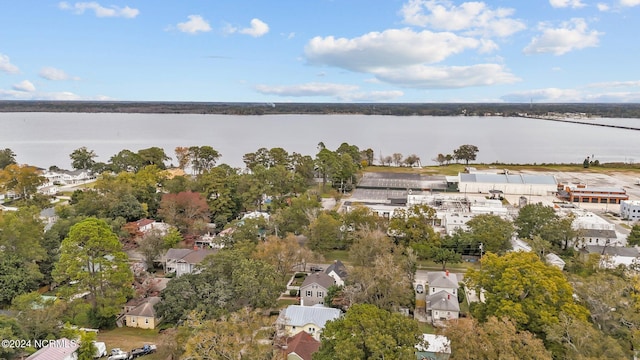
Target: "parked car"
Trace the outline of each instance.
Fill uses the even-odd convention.
[[[143,347],[139,348],[132,349],[130,353],[129,359],[133,359],[142,356],[150,354],[155,352],[157,348],[156,345],[152,344],[145,344]]]
[[[123,351],[119,348],[114,348],[115,349],[112,349],[109,358],[108,356],[108,360],[124,360],[129,358],[129,354],[128,353]]]
[[[421,284],[417,284],[416,289],[416,293],[420,294],[424,293],[424,286]]]
[[[324,270],[323,267],[319,266],[317,266],[313,265],[315,266],[310,266],[310,271],[313,272],[320,272]]]

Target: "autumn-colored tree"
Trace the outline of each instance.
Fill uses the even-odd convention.
[[[42,176],[40,171],[36,167],[25,165],[10,164],[0,170],[0,191],[13,191],[18,195],[25,198],[30,198],[37,193],[38,187],[46,182],[46,178]]]
[[[190,156],[189,148],[187,147],[176,147],[174,151],[175,151],[176,157],[178,161],[178,167],[184,171],[191,161]]]
[[[406,210],[402,209],[395,211],[393,216],[390,220],[389,225],[389,232],[394,238],[397,243],[405,245],[422,244],[435,245],[439,245],[439,235],[434,231],[433,226],[436,216],[435,210],[427,205],[416,204],[410,207]]]
[[[377,257],[386,254],[392,253],[397,248],[393,242],[385,233],[378,229],[373,230],[363,229],[356,233],[356,239],[349,249],[349,258],[354,266],[359,266],[366,267],[373,263]]]
[[[451,360],[487,360],[500,359],[537,360],[552,359],[551,353],[545,348],[543,341],[530,332],[523,330],[518,330],[512,321],[507,318],[499,319],[491,316],[485,323],[481,323],[474,319],[460,319],[454,322],[450,322],[443,330],[442,334],[449,338],[451,346]]]
[[[349,284],[345,288],[344,294],[349,298],[350,303],[361,303],[372,304],[382,309],[392,311],[396,311],[399,307],[410,306],[415,296],[412,287],[414,269],[412,263],[415,259],[397,254],[396,255],[387,253],[376,257],[371,265],[363,267],[357,266],[353,268],[349,275]]]
[[[168,223],[177,227],[181,233],[186,234],[194,233],[197,228],[198,222],[209,222],[209,208],[207,203],[201,194],[189,191],[176,194],[164,194],[160,203],[158,214]]]
[[[257,246],[253,255],[256,259],[262,260],[272,265],[278,274],[284,279],[294,266],[305,262],[303,249],[300,245],[296,236],[292,234],[288,234],[285,238],[280,238],[276,236],[270,236],[266,238],[264,242],[260,242]]]
[[[264,330],[269,328],[269,319],[265,317],[259,312],[246,307],[217,320],[205,320],[202,314],[192,313],[182,327],[190,334],[184,348],[184,352],[181,358],[186,359],[237,360],[274,360],[274,349],[268,338],[269,332]]]

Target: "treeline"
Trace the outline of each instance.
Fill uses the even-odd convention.
[[[180,102],[130,102],[40,101],[0,101],[0,112],[73,112],[96,113],[154,113],[199,114],[248,115],[292,114],[353,114],[407,116],[483,116],[488,114],[504,116],[516,116],[520,113],[527,113],[533,115],[545,115],[550,112],[565,113],[585,113],[596,117],[619,118],[640,118],[640,104],[603,103],[599,104],[578,103],[574,104],[536,104],[520,103],[516,104],[486,103],[390,103],[386,104],[370,103],[262,103]]]

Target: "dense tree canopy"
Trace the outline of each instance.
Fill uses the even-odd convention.
[[[468,166],[470,161],[476,160],[476,157],[479,150],[477,146],[473,145],[469,145],[467,144],[465,145],[461,145],[458,149],[454,150],[454,156],[456,160],[464,160]]]
[[[373,305],[364,304],[352,306],[343,317],[327,323],[321,337],[321,345],[319,351],[313,355],[313,360],[404,359],[410,359],[415,358],[415,346],[423,343],[422,334],[416,321],[400,314],[380,309]]]
[[[559,313],[564,312],[585,320],[589,312],[582,306],[575,303],[572,296],[573,292],[572,287],[559,269],[545,264],[540,259],[536,254],[525,252],[511,252],[501,256],[490,253],[486,254],[481,261],[481,270],[469,269],[464,277],[468,285],[479,293],[482,288],[485,292],[485,302],[476,303],[471,312],[481,321],[486,321],[490,316],[507,317],[514,321],[518,328],[530,331],[538,335],[544,335],[544,328],[557,322]]]

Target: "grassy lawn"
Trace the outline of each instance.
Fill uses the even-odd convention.
[[[466,272],[467,269],[472,268],[479,268],[479,262],[460,262],[462,263],[447,264],[446,268],[450,271],[455,272]],[[433,262],[428,260],[418,260],[417,265],[418,269],[423,270],[442,271],[442,265]]]
[[[610,163],[593,166],[586,168],[581,164],[526,164],[522,165],[514,164],[469,164],[469,166],[481,170],[508,169],[512,171],[546,171],[599,173],[609,173],[613,171],[640,173],[640,166],[636,164],[624,164]],[[452,176],[456,175],[460,172],[464,172],[466,165],[462,164],[450,164],[441,166],[425,166],[421,168],[400,167],[386,166],[369,166],[363,171],[368,172],[416,173],[430,175],[448,175]]]
[[[289,298],[284,298],[278,299],[277,303],[277,307],[280,309],[284,308],[290,305],[298,305],[301,303],[300,302],[296,297],[293,297]]]
[[[422,333],[433,334],[437,333],[436,332],[435,328],[432,325],[432,324],[425,322],[420,322],[419,324],[419,328]]]
[[[321,253],[324,257],[326,262],[331,263],[335,260],[339,260],[346,264],[349,262],[349,258],[348,251],[346,250],[329,250]]]
[[[110,352],[114,348],[120,348],[124,351],[129,351],[135,348],[141,347],[145,344],[158,344],[160,336],[158,330],[147,330],[124,327],[108,330],[100,331],[97,336],[97,341],[105,342],[107,347],[107,352]],[[144,357],[147,360],[155,360],[155,354]]]

